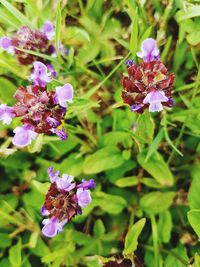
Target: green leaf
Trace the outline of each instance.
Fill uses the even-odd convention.
[[[189,205],[191,209],[200,209],[200,196],[199,198],[200,187],[199,176],[194,176],[193,181],[192,179],[191,187],[190,187],[188,195]]]
[[[154,152],[156,152],[159,145],[164,136],[164,132],[163,127],[159,132],[155,138],[152,142],[150,146],[149,147],[147,155],[145,159],[145,161],[149,161],[148,160]]]
[[[7,103],[12,104],[15,102],[13,96],[16,90],[16,86],[11,82],[7,79],[3,77],[0,77],[0,96],[1,100]]]
[[[99,150],[93,154],[87,157],[84,163],[83,167],[84,173],[89,174],[93,174],[101,172],[106,170],[111,169],[118,167],[124,163],[124,160],[120,152],[116,147],[112,146],[108,146],[105,148],[103,148]]]
[[[147,219],[143,218],[138,221],[138,222],[134,224],[128,232],[125,239],[125,244],[123,252],[125,255],[133,253],[136,249],[138,244],[138,238],[141,232],[144,227],[146,220]]]
[[[144,149],[144,151],[140,153],[137,157],[139,164],[149,173],[154,177],[157,182],[164,186],[172,186],[174,182],[174,179],[172,174],[168,166],[165,162],[162,156],[157,152],[153,153],[149,159],[150,160],[146,161],[146,157],[147,153]]]
[[[1,4],[3,4],[12,15],[21,22],[22,25],[27,25],[31,27],[32,28],[34,28],[34,24],[33,26],[32,22],[29,21],[26,16],[25,16],[14,7],[13,6],[13,5],[9,3],[9,2],[5,0],[1,0]]]
[[[167,256],[165,261],[164,263],[164,267],[182,267],[189,266],[189,260],[187,255],[186,248],[183,247],[183,245],[180,245],[176,248],[171,250],[171,254],[170,252],[168,256]]]
[[[136,134],[141,138],[145,139],[147,143],[150,143],[153,139],[154,134],[155,124],[152,118],[150,113],[148,112],[146,112],[139,116],[136,122],[137,127],[136,130]]]
[[[105,228],[103,223],[99,218],[95,223],[93,231],[94,231],[94,235],[99,238],[103,237],[102,236],[105,232]]]
[[[199,240],[200,238],[200,223],[199,225],[200,219],[200,209],[193,209],[187,213],[187,215],[189,222],[194,230],[198,236]]]
[[[60,1],[58,1],[57,7],[56,18],[55,33],[55,41],[57,54],[60,54],[59,47],[60,42],[61,26],[62,17],[61,14]]]
[[[159,239],[164,243],[168,243],[170,241],[172,228],[173,228],[172,220],[170,212],[167,210],[159,214],[158,229],[159,235]]]
[[[16,245],[12,246],[9,251],[9,260],[12,266],[15,267],[21,267],[22,260],[21,255],[21,249],[22,251],[21,243],[21,239],[19,239]]]
[[[135,14],[132,25],[132,31],[130,41],[130,51],[131,51],[134,58],[136,57],[137,48],[138,42],[138,9],[136,9]]]
[[[138,177],[136,176],[129,176],[131,177],[122,178],[118,179],[115,183],[117,186],[122,188],[127,187],[133,186],[138,184]]]
[[[148,214],[155,214],[160,213],[166,210],[172,205],[175,194],[174,192],[166,192],[154,191],[143,196],[140,200],[140,208]]]
[[[9,238],[9,234],[5,233],[0,233],[0,248],[4,248],[10,246],[10,245],[12,241],[10,237]]]

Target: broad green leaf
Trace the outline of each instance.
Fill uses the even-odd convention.
[[[16,90],[16,86],[11,82],[7,79],[3,77],[0,77],[0,96],[1,100],[5,102],[5,103],[12,104],[16,101],[14,99],[13,96]]]
[[[12,246],[9,251],[9,260],[12,266],[15,267],[21,267],[22,259],[21,252],[22,248],[21,239],[19,239],[16,245]]]
[[[0,248],[4,248],[10,246],[10,245],[12,241],[12,240],[9,236],[9,234],[5,233],[0,233]]]
[[[152,118],[150,113],[148,112],[146,112],[139,116],[136,122],[137,127],[136,128],[136,134],[141,138],[145,139],[147,143],[150,143],[153,139],[154,134],[155,124]]]
[[[138,238],[141,232],[144,227],[146,220],[145,218],[142,218],[132,226],[130,230],[128,232],[125,239],[125,244],[123,252],[125,255],[128,254],[134,253],[134,252],[137,248],[138,242]]]
[[[105,228],[103,223],[99,218],[95,223],[93,231],[94,231],[94,235],[99,238],[103,237],[102,236],[105,232]]]
[[[200,199],[199,195],[200,191],[200,184],[199,175],[195,175],[193,179],[191,185],[188,195],[189,205],[191,209],[200,209]]]
[[[188,218],[189,222],[194,230],[198,236],[199,240],[200,238],[200,223],[199,225],[200,217],[200,209],[193,209],[187,213]]]
[[[154,177],[157,182],[164,186],[172,186],[174,182],[174,179],[172,174],[168,166],[165,162],[162,156],[157,152],[153,153],[149,159],[150,160],[146,161],[146,157],[147,153],[144,149],[144,151],[140,153],[137,157],[139,164],[149,173]]]
[[[128,187],[133,186],[138,184],[138,177],[136,176],[132,176],[130,177],[122,178],[118,179],[115,183],[117,186],[122,188],[124,187]]]
[[[160,213],[166,210],[172,205],[175,194],[174,192],[165,192],[155,191],[144,195],[140,200],[140,208],[148,214],[155,214]]]
[[[87,157],[86,158],[85,163],[84,161],[83,169],[86,174],[93,174],[101,172],[106,170],[111,169],[118,167],[124,163],[124,160],[121,154],[121,153],[116,147],[112,146],[108,146],[105,148],[103,148],[99,150],[93,154]]]
[[[187,255],[186,248],[183,247],[183,245],[180,245],[174,249],[172,249],[171,253],[169,253],[165,260],[164,265],[164,267],[182,267],[189,266],[189,260]]]
[[[172,228],[173,228],[172,219],[170,212],[167,210],[159,214],[158,228],[159,238],[163,243],[168,243],[170,241]]]

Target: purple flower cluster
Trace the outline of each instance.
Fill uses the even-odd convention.
[[[72,175],[64,174],[60,177],[59,171],[54,171],[53,167],[49,167],[48,172],[51,184],[49,189],[46,195],[44,204],[41,210],[41,214],[44,216],[48,216],[48,218],[42,221],[43,226],[42,231],[43,235],[50,238],[53,237],[63,230],[63,226],[68,222],[75,216],[82,213],[82,209],[89,205],[91,201],[91,196],[90,189],[93,189],[95,187],[95,183],[93,179],[86,181],[84,180],[80,183],[73,182],[74,178]]]
[[[51,82],[54,75],[52,70],[53,66],[50,68],[41,62],[37,61],[33,63],[33,71],[30,77],[34,84],[24,87],[19,87],[14,95],[17,102],[12,108],[4,104],[0,105],[0,120],[5,124],[10,124],[14,117],[20,117],[23,124],[14,129],[14,136],[12,142],[15,145],[19,147],[23,147],[31,144],[32,139],[36,139],[38,133],[43,133],[50,135],[54,134],[58,135],[61,140],[65,140],[67,138],[67,134],[61,126],[62,125],[62,121],[65,115],[67,106],[66,102],[72,102],[73,96],[73,89],[72,85],[68,83],[63,86],[56,87],[54,91],[48,91],[46,85]]]
[[[141,51],[136,55],[144,60],[141,64],[135,64],[133,60],[127,60],[126,64],[128,68],[128,77],[123,77],[122,83],[124,88],[122,93],[122,97],[125,103],[130,105],[130,109],[134,112],[141,113],[147,108],[148,108],[150,112],[159,112],[163,110],[163,106],[171,107],[173,106],[172,91],[175,76],[172,74],[168,73],[167,69],[164,64],[160,61],[160,57],[159,50],[154,39],[148,38],[142,42],[141,47]]]
[[[38,56],[27,53],[21,50],[21,49],[33,51],[52,56],[52,57],[56,57],[57,55],[55,44],[53,41],[55,35],[55,31],[53,23],[49,21],[46,21],[40,30],[32,30],[27,26],[23,26],[15,33],[13,37],[4,36],[0,38],[0,47],[4,50],[13,55],[15,54],[19,62],[23,65],[27,65],[31,64],[35,61],[42,61],[47,64],[47,61],[42,58]],[[60,54],[64,56],[68,54],[68,51],[61,42],[59,48]]]

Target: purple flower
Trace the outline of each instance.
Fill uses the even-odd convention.
[[[4,36],[5,37],[1,37],[0,40],[0,47],[5,50],[12,55],[14,55],[14,49],[12,45],[12,39],[8,37]]]
[[[59,177],[59,171],[54,171],[54,168],[53,167],[49,167],[47,171],[47,172],[49,176],[51,184],[52,183],[56,182],[56,181]]]
[[[37,135],[37,133],[33,131],[32,127],[26,124],[26,125],[16,127],[13,132],[15,133],[15,135],[12,140],[12,143],[17,146],[20,147],[24,147],[32,143],[32,139],[36,139]]]
[[[52,133],[55,133],[60,139],[61,140],[63,141],[67,139],[68,137],[68,136],[64,129],[57,129],[53,128],[51,129]]]
[[[48,216],[49,214],[48,210],[43,206],[40,211],[41,215],[44,216]]]
[[[43,235],[45,235],[47,237],[51,238],[58,234],[59,232],[63,231],[63,227],[66,222],[67,222],[66,220],[61,222],[57,219],[55,217],[48,219],[44,219],[42,222],[43,226],[42,231]]]
[[[50,72],[53,77],[56,77],[57,76],[57,72],[55,70],[54,66],[51,64],[47,64],[47,68]]]
[[[95,181],[93,179],[87,180],[89,181],[82,180],[82,183],[77,186],[77,188],[81,188],[85,190],[90,189],[94,189],[95,185]]]
[[[134,65],[134,60],[130,59],[128,59],[127,61],[126,59],[125,65],[126,63],[127,67],[129,67],[133,65]]]
[[[66,49],[64,45],[61,43],[59,43],[59,51],[62,56],[68,55],[69,53],[68,49]],[[53,46],[53,51],[51,55],[53,57],[57,57],[57,53],[55,43]]]
[[[41,30],[42,33],[45,34],[48,40],[53,40],[53,39],[55,35],[55,31],[53,23],[50,21],[46,21],[43,26]]]
[[[84,190],[83,188],[79,188],[77,191],[77,195],[78,203],[80,207],[85,208],[89,203],[90,205],[91,199],[91,195],[89,190]]]
[[[49,73],[47,68],[46,65],[41,62],[37,61],[36,60],[33,64],[34,69],[30,77],[30,79],[34,81],[34,84],[39,86],[41,87],[45,87],[47,82],[48,83],[51,82],[52,79],[48,76],[52,75]]]
[[[59,121],[54,118],[50,117],[49,116],[46,120],[49,124],[50,126],[54,128],[58,127],[60,123],[59,122]]]
[[[0,122],[1,120],[3,124],[10,124],[12,122],[12,118],[16,116],[15,115],[13,112],[13,108],[8,106],[4,104],[1,104],[0,107]]]
[[[163,110],[163,107],[162,102],[167,102],[168,100],[168,99],[165,95],[164,91],[153,91],[149,93],[148,93],[144,99],[143,98],[143,103],[146,104],[150,104],[149,107],[149,111],[152,112],[159,112]]]
[[[64,174],[63,173],[62,178],[56,180],[57,188],[61,190],[67,191],[68,192],[75,188],[76,184],[74,183],[72,183],[74,177],[72,175]]]
[[[63,86],[56,87],[55,100],[59,105],[66,108],[67,106],[66,102],[72,102],[73,96],[73,88],[71,84],[68,83]]]
[[[160,56],[159,55],[159,49],[157,47],[156,42],[153,38],[149,38],[145,40],[144,40],[141,45],[141,51],[139,52],[137,52],[137,56],[141,58],[143,58],[144,62],[154,61],[155,60],[159,60]]]
[[[138,104],[135,104],[130,107],[131,111],[135,112],[142,108],[142,105]]]

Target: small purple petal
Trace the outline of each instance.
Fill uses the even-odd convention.
[[[48,40],[53,40],[53,39],[55,35],[55,31],[53,23],[49,21],[46,21],[43,26],[41,30],[41,32],[45,34]]]
[[[55,236],[60,232],[63,231],[63,227],[66,222],[66,220],[63,224],[63,222],[59,222],[59,220],[55,218],[52,218],[48,219],[44,219],[42,222],[43,226],[44,225],[42,229],[42,232],[44,236],[51,238]]]
[[[12,142],[13,144],[19,147],[24,147],[32,143],[32,139],[36,139],[37,135],[38,134],[34,132],[32,127],[28,125],[22,125],[24,126],[19,126],[14,129],[15,136],[13,137]]]
[[[85,208],[89,203],[90,205],[91,199],[90,191],[89,190],[85,190],[81,188],[80,187],[77,191],[77,195],[78,203],[81,208]]]
[[[0,47],[5,50],[12,55],[14,54],[14,49],[12,45],[12,39],[8,37],[4,36],[5,37],[1,37],[0,40]]]
[[[50,179],[51,184],[52,183],[56,182],[57,179],[59,179],[59,171],[55,172],[57,171],[54,171],[54,169],[52,166],[48,168],[47,172]]]
[[[73,189],[74,189],[76,185],[75,183],[71,183],[74,177],[70,175],[66,174],[63,174],[62,178],[56,180],[56,182],[58,189],[63,190],[68,192]]]
[[[40,211],[41,215],[44,216],[48,216],[49,214],[48,210],[43,206]]]
[[[143,41],[141,45],[141,51],[137,53],[137,56],[141,58],[143,58],[144,62],[150,62],[148,61],[158,60],[159,58],[159,49],[157,48],[156,41],[152,38],[148,38]]]
[[[168,103],[167,103],[169,107],[175,106],[174,105],[174,101],[171,97],[169,98],[168,99]]]
[[[69,53],[68,49],[66,49],[62,43],[59,43],[59,51],[62,56],[68,55]],[[57,53],[55,43],[53,46],[53,51],[51,55],[53,57],[57,57]]]
[[[130,109],[131,109],[131,111],[135,112],[142,108],[142,105],[138,104],[133,104],[135,105],[132,105]]]
[[[48,73],[48,70],[46,65],[41,62],[37,61],[36,60],[33,64],[34,69],[30,77],[30,78],[34,83],[34,84],[39,86],[41,87],[45,87],[47,82],[48,83],[52,81],[53,80],[49,77],[50,75],[50,73]]]
[[[128,59],[127,61],[126,59],[125,65],[126,63],[127,67],[129,67],[133,65],[134,65],[134,60],[130,59]]]
[[[54,132],[60,139],[61,140],[63,141],[67,139],[68,137],[68,136],[64,129],[56,129],[52,128],[51,130],[53,134]]]
[[[47,67],[53,77],[57,77],[57,72],[55,70],[54,66],[51,64],[47,64]]]
[[[66,108],[67,106],[66,102],[72,102],[73,96],[73,88],[71,84],[68,83],[63,86],[56,87],[56,91],[55,96],[56,99],[58,104],[61,106]]]
[[[14,110],[13,108],[8,106],[4,104],[1,104],[0,107],[0,122],[1,120],[3,124],[10,124],[12,121],[13,117],[15,117]]]
[[[48,117],[46,120],[49,124],[51,127],[55,128],[59,126],[59,124],[58,120],[55,119],[51,117]]]
[[[94,189],[95,185],[96,185],[94,180],[92,179],[88,180],[89,181],[82,180],[82,183],[77,186],[77,188],[81,188],[85,190],[90,189]]]

